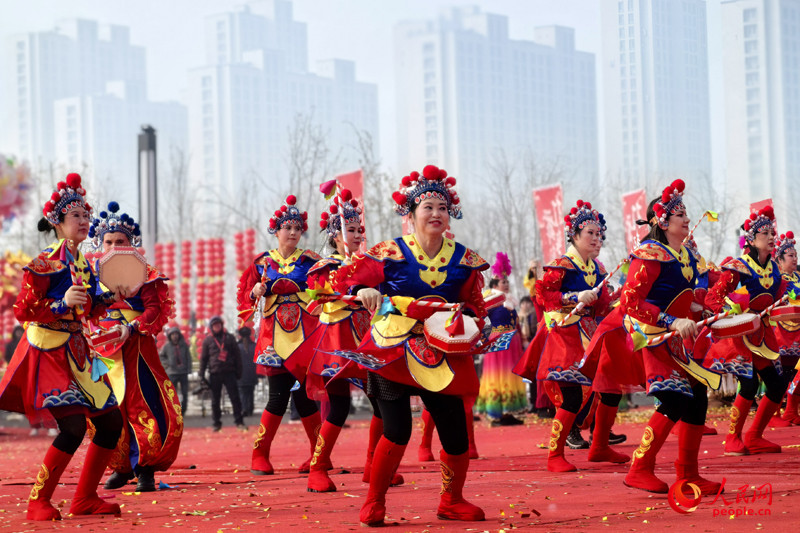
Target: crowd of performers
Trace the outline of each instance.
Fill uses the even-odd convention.
[[[385,526],[387,490],[405,482],[397,472],[412,432],[412,395],[424,403],[421,460],[433,460],[430,442],[434,428],[439,433],[442,486],[436,515],[443,520],[483,521],[484,511],[462,497],[471,458],[478,457],[473,434],[473,408],[498,421],[527,406],[523,377],[534,383],[556,405],[546,467],[554,473],[577,470],[564,454],[568,434],[574,427],[593,425],[588,462],[630,463],[624,483],[633,488],[666,494],[669,485],[654,475],[657,454],[671,431],[678,432],[677,479],[693,483],[705,494],[718,493],[721,484],[699,476],[698,453],[705,426],[709,388],[719,388],[720,374],[732,374],[740,381],[724,449],[726,456],[782,451],[762,436],[789,390],[787,406],[778,424],[800,424],[794,368],[800,353],[800,313],[794,299],[798,284],[794,235],[776,236],[771,207],[754,214],[743,223],[742,255],[715,266],[705,263],[691,238],[682,181],[674,181],[647,208],[648,236],[630,253],[625,283],[614,292],[608,282],[612,274],[597,259],[605,238],[606,220],[589,202],[579,201],[564,218],[568,252],[548,265],[531,289],[540,320],[525,315],[522,329],[509,290],[510,263],[499,253],[486,292],[483,278],[490,265],[474,251],[446,237],[451,220],[462,216],[455,179],[432,164],[405,177],[392,197],[396,213],[409,218],[414,232],[358,252],[364,239],[361,207],[348,191],[327,183],[321,189],[332,202],[318,220],[330,253],[326,258],[297,246],[310,224],[293,195],[267,221],[278,245],[255,258],[239,279],[237,297],[241,320],[256,324],[255,363],[268,382],[269,397],[253,442],[250,470],[255,476],[275,473],[269,456],[291,396],[308,436],[309,450],[298,472],[307,473],[308,492],[333,492],[331,453],[350,411],[352,385],[364,389],[373,407],[363,479],[370,486],[358,520],[365,526]],[[113,202],[94,219],[79,175],[69,174],[45,205],[39,231],[54,232],[57,240],[25,267],[23,286],[13,311],[26,329],[0,385],[0,408],[25,413],[32,423],[58,427],[58,434],[46,453],[28,501],[27,517],[36,521],[62,518],[50,501],[60,477],[88,431],[92,438],[70,508],[70,514],[120,514],[119,506],[100,499],[96,489],[108,467],[107,489],[119,488],[135,477],[138,491],[155,490],[154,472],[168,469],[177,455],[183,429],[180,401],[158,358],[155,338],[174,314],[164,277],[151,265],[135,294],[99,283],[97,268],[78,248],[89,237],[96,252],[141,245],[139,226]],[[622,394],[642,386],[658,403],[632,458],[610,447],[609,439]],[[767,388],[747,433],[742,430],[761,382]],[[115,342],[94,346],[93,331],[115,334]],[[474,360],[482,354],[483,378],[479,381]],[[523,353],[522,338],[532,338]]]

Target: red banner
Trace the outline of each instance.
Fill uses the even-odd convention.
[[[362,209],[362,222],[366,230],[366,211],[363,199],[363,172],[360,170],[336,176],[337,183],[343,188],[349,190],[352,194],[353,198],[357,200]],[[361,243],[359,251],[363,253],[368,250],[366,239]]]
[[[532,191],[535,211],[539,228],[540,237],[542,242],[542,254],[545,265],[565,253],[565,244],[563,214],[563,192],[560,184],[536,189]]]
[[[646,220],[647,202],[646,194],[644,189],[632,191],[622,195],[623,220],[626,246],[629,251],[633,250],[642,238],[647,234],[649,226],[637,226],[636,221],[640,219]]]
[[[773,206],[773,202],[771,198],[770,198],[756,202],[750,203],[750,213],[757,213],[763,208],[767,206]]]

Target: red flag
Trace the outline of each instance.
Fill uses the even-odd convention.
[[[342,188],[350,190],[352,194],[353,198],[357,200],[362,210],[362,222],[366,229],[366,210],[363,198],[363,172],[360,168],[359,170],[352,172],[336,176],[336,181],[340,184]],[[361,244],[359,250],[362,254],[368,250],[366,239]]]
[[[625,235],[625,241],[628,251],[633,250],[641,239],[648,233],[648,226],[637,226],[636,221],[640,219],[646,220],[647,202],[646,194],[644,189],[632,191],[622,195],[623,219]]]
[[[533,190],[533,200],[542,243],[542,250],[543,260],[548,263],[565,253],[565,244],[563,215],[563,192],[560,184],[539,188]]]
[[[770,198],[768,198],[763,200],[751,203],[750,206],[750,213],[758,213],[763,207],[770,206],[774,207],[773,200]],[[776,235],[777,233],[777,223],[773,226],[775,227]]]

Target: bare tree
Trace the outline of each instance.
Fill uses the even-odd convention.
[[[381,162],[375,154],[373,138],[371,134],[364,130],[358,130],[354,128],[358,144],[356,148],[358,156],[358,163],[363,173],[365,222],[368,243],[372,244],[395,237],[399,231],[399,218],[393,209],[393,203],[391,196],[399,181],[385,171],[381,170]]]

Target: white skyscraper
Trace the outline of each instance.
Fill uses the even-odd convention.
[[[91,185],[90,193],[103,199],[127,199],[125,208],[136,215],[138,206],[129,199],[136,198],[137,160],[137,137],[142,123],[151,123],[159,133],[159,145],[165,151],[172,145],[186,146],[187,142],[187,123],[185,107],[176,103],[153,103],[146,99],[145,50],[141,47],[131,45],[128,27],[114,25],[101,26],[90,20],[61,21],[53,31],[24,34],[13,39],[12,49],[15,54],[16,74],[14,81],[16,100],[15,110],[20,157],[29,160],[36,169],[55,164],[57,172],[79,171]]]
[[[706,0],[602,0],[602,31],[603,51],[601,73],[604,90],[604,131],[607,173],[613,183],[620,177],[631,185],[644,185],[653,193],[674,177],[711,177],[711,158],[706,17]]]
[[[727,178],[729,186],[740,192],[742,202],[750,202],[773,198],[780,226],[798,221],[796,211],[800,196],[797,183],[800,176],[800,0],[730,0],[721,3],[726,123]]]
[[[306,24],[293,20],[291,1],[271,0],[242,7],[239,11],[211,16],[206,19],[206,65],[189,71],[189,112],[192,175],[215,193],[235,197],[241,194],[257,195],[258,191],[242,191],[242,185],[256,183],[268,183],[273,194],[281,193],[288,184],[289,166],[289,132],[300,114],[327,133],[326,142],[333,152],[342,151],[341,170],[357,167],[357,154],[343,148],[357,144],[354,129],[368,131],[378,145],[377,85],[357,81],[353,62],[335,59],[320,63],[317,74],[308,71]]]
[[[561,27],[544,27],[533,30],[532,41],[508,39],[508,17],[482,12],[476,6],[446,10],[435,20],[407,21],[397,25],[394,38],[396,72],[399,170],[406,172],[419,170],[427,163],[440,165],[465,182],[477,183],[500,150],[510,157],[525,153],[541,161],[558,161],[568,170],[589,184],[598,174],[598,145],[594,55],[575,50],[573,29]]]

